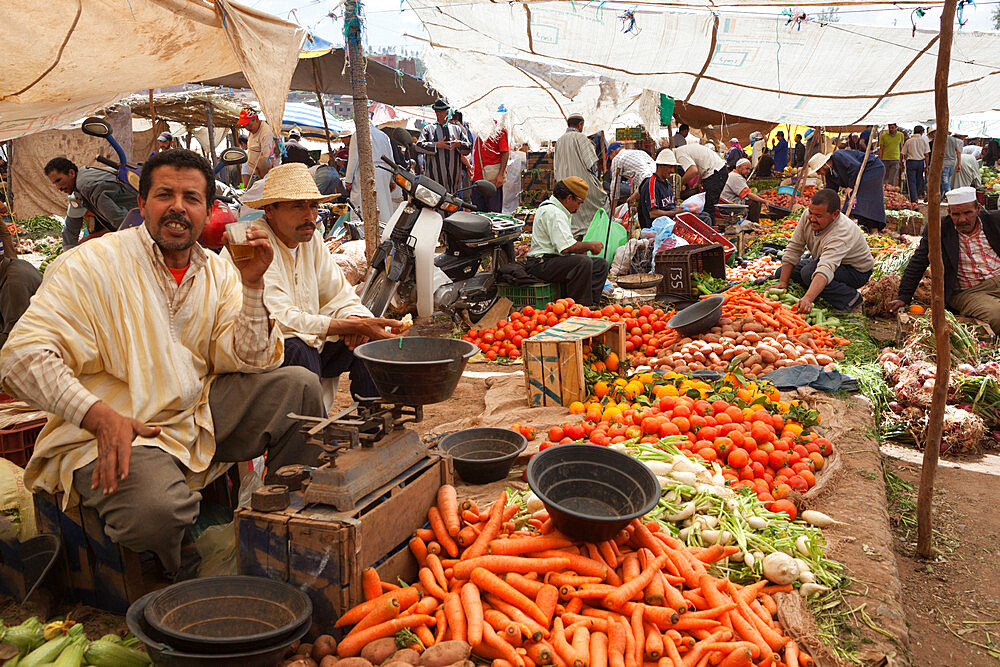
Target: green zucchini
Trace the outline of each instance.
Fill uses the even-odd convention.
[[[42,634],[43,626],[37,617],[31,617],[19,625],[0,629],[0,641],[11,644],[19,648],[22,655],[26,654],[38,647],[44,642]]]
[[[53,663],[53,667],[81,667],[87,642],[85,638],[81,637],[71,642],[59,655],[59,657]]]
[[[150,665],[151,661],[145,653],[126,647],[119,643],[102,639],[90,643],[86,650],[85,655],[88,664],[98,667],[144,667]]]

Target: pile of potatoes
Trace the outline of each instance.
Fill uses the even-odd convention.
[[[367,667],[473,667],[473,662],[469,659],[471,652],[471,646],[463,641],[445,641],[432,646],[421,653],[411,648],[399,648],[393,636],[375,640],[364,646],[359,657],[337,658],[337,641],[330,635],[320,635],[311,643],[295,643],[289,647],[287,658],[281,663],[281,667]]]

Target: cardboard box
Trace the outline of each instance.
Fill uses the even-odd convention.
[[[411,584],[416,578],[416,563],[407,546],[414,531],[426,523],[427,510],[435,501],[439,487],[454,480],[449,459],[429,450],[428,457],[389,483],[360,500],[354,511],[340,512],[329,506],[304,504],[301,492],[291,493],[291,505],[283,511],[267,513],[240,507],[235,516],[240,574],[262,576],[291,583],[306,592],[312,600],[314,628],[327,633],[341,613],[364,600],[360,576],[367,567],[375,567],[384,581],[396,582],[400,578]]]
[[[566,320],[522,342],[522,356],[524,360],[525,384],[529,407],[568,405],[575,401],[585,401],[588,396],[585,379],[583,345],[605,344],[621,359],[625,359],[625,323],[589,318],[571,317]]]

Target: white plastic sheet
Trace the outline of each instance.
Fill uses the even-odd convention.
[[[708,5],[698,0],[666,5],[648,2],[627,7],[623,4],[548,1],[497,3],[480,1],[407,0],[423,22],[432,46],[489,56],[536,61],[598,74],[642,88],[662,92],[692,104],[773,122],[824,125],[891,122],[934,115],[933,86],[937,54],[937,32],[910,29],[810,22],[786,25],[789,17],[681,10],[675,7]],[[972,32],[955,35],[949,85],[950,109],[955,116],[991,110],[1000,93],[1000,36]],[[634,11],[635,29],[625,33],[622,8]],[[784,3],[722,1],[713,4],[780,5]],[[435,81],[437,88],[449,92],[445,81]],[[509,85],[509,80],[489,81],[494,86]],[[467,82],[455,81],[460,89]]]

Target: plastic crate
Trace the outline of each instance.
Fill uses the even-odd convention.
[[[529,285],[518,286],[506,284],[498,284],[499,296],[509,299],[515,308],[523,308],[529,306],[539,309],[544,309],[547,304],[553,302],[562,297],[562,285],[557,283],[537,283]]]
[[[654,272],[664,276],[664,280],[660,282],[657,288],[657,296],[674,295],[689,297],[693,295],[691,276],[696,273],[706,273],[716,278],[725,278],[725,254],[722,245],[716,244],[681,246],[657,253],[654,258]]]
[[[682,213],[675,216],[675,222],[673,230],[673,234],[687,241],[691,244],[720,244],[724,251],[724,261],[729,259],[736,249],[735,245],[719,232],[706,224],[698,217],[689,213]]]
[[[0,456],[14,463],[20,467],[24,468],[31,457],[37,437],[48,420],[43,418],[19,425],[13,428],[0,430]]]

